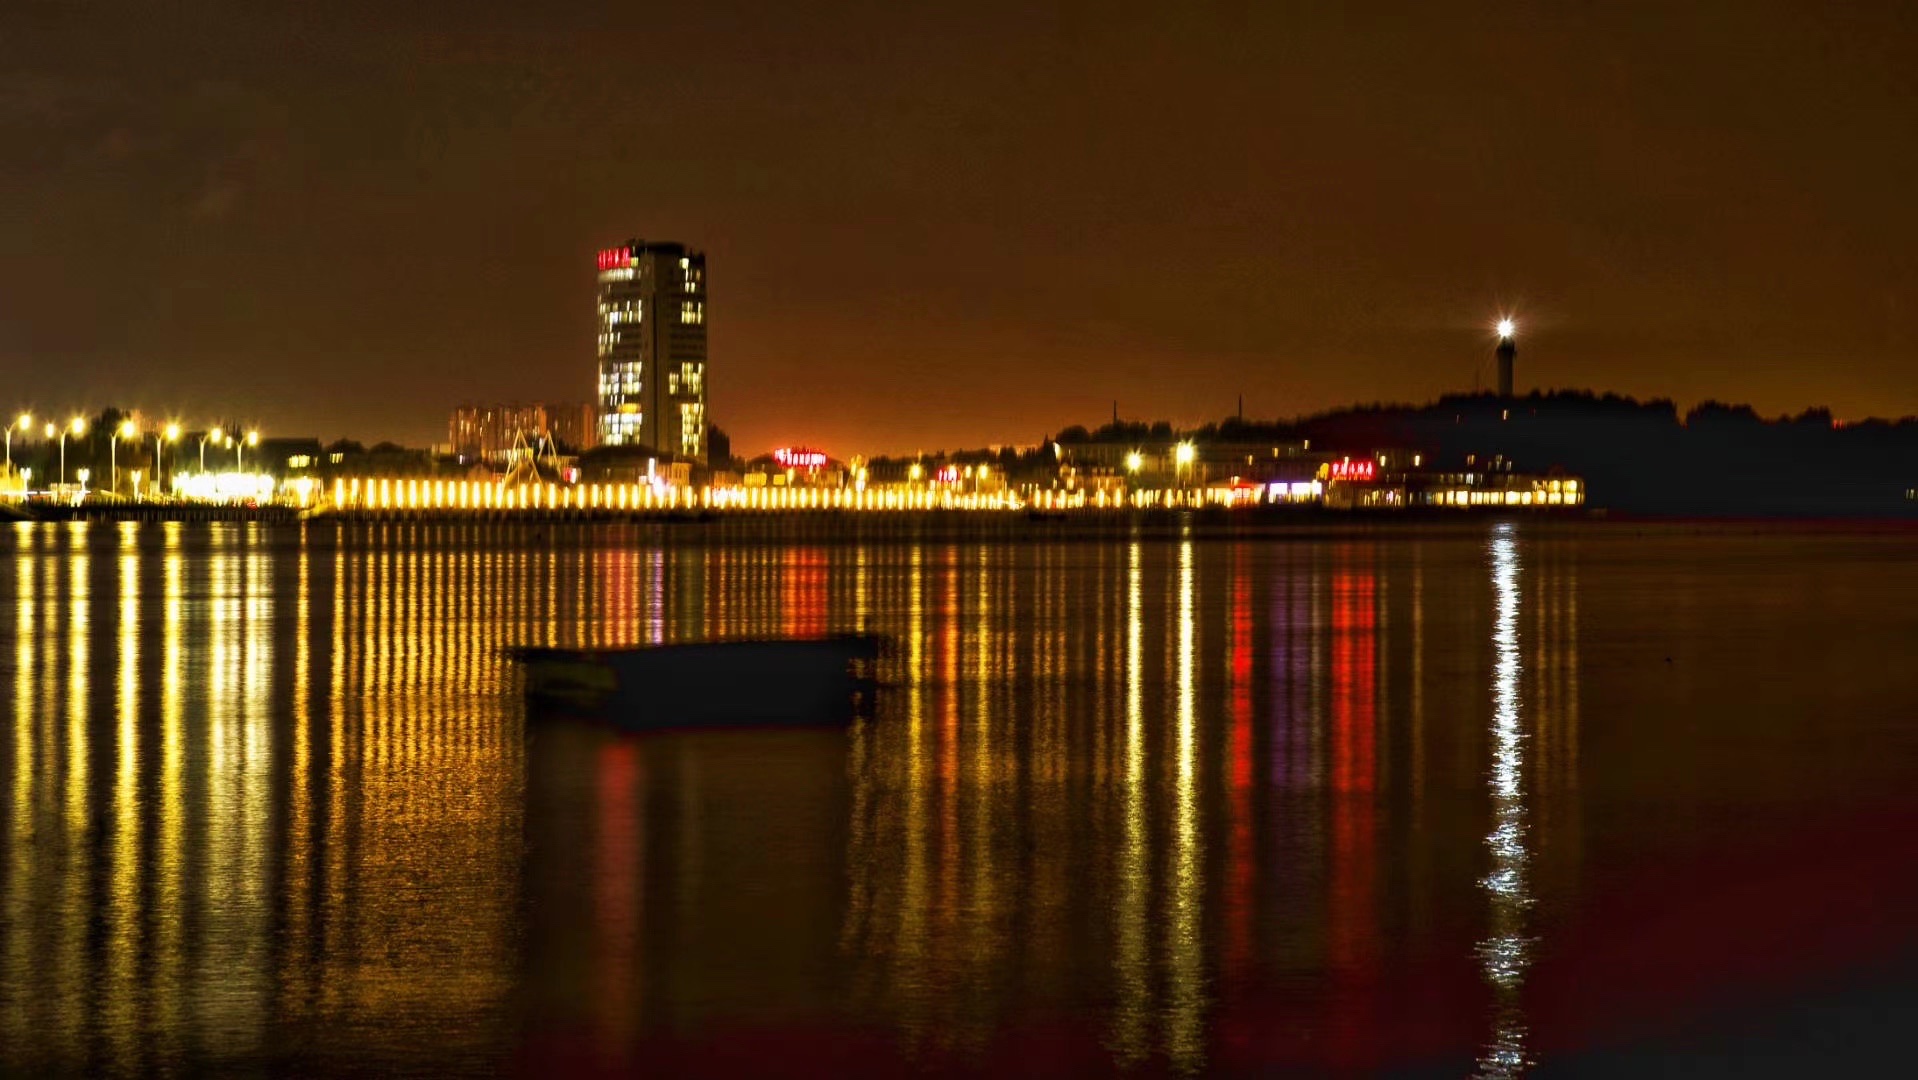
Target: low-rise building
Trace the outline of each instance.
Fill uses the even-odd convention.
[[[1454,471],[1418,468],[1386,470],[1375,457],[1328,462],[1321,475],[1325,505],[1336,509],[1509,508],[1565,509],[1584,505],[1586,491],[1581,478],[1554,473],[1539,474],[1518,472],[1509,468]]]
[[[448,425],[453,452],[462,456],[497,462],[507,457],[518,443],[534,444],[546,439],[577,454],[598,444],[596,411],[590,403],[522,403],[518,404],[466,405],[455,409]]]

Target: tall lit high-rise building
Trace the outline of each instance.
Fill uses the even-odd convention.
[[[704,255],[677,243],[632,242],[598,252],[598,391],[600,441],[606,445],[639,446],[700,461],[706,459],[706,291]]]

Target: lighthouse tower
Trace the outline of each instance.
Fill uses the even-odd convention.
[[[1499,341],[1496,352],[1498,367],[1498,393],[1501,398],[1512,398],[1514,391],[1514,371],[1516,355],[1515,326],[1511,319],[1502,319],[1497,326]]]

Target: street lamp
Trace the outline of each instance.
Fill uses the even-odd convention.
[[[117,494],[117,441],[122,438],[131,439],[137,436],[138,431],[137,426],[131,419],[125,419],[114,432],[110,433],[110,489]]]
[[[1196,458],[1196,448],[1190,441],[1178,443],[1175,449],[1175,461],[1178,468],[1180,485],[1185,487],[1188,468]]]
[[[29,431],[32,423],[32,418],[30,414],[23,412],[17,418],[15,422],[8,425],[5,434],[5,458],[8,471],[12,471],[11,452],[11,434],[16,426],[24,432]]]
[[[244,448],[248,446],[257,447],[259,442],[259,434],[256,430],[247,432],[243,443],[236,441],[236,471],[244,473],[243,457]]]
[[[200,443],[200,469],[203,474],[206,470],[205,455],[206,444],[210,438],[216,446],[222,444],[224,437],[224,432],[222,428],[216,426],[202,436]]]
[[[1125,457],[1125,466],[1128,472],[1135,474],[1141,470],[1144,462],[1143,455],[1137,451],[1131,451]]]
[[[66,480],[65,453],[65,445],[69,433],[77,437],[85,432],[86,426],[83,418],[76,416],[71,421],[67,428],[60,431],[60,485],[64,487]],[[48,425],[50,430],[53,425]]]
[[[181,433],[179,425],[175,423],[168,423],[163,430],[155,430],[154,478],[154,489],[156,496],[160,494],[163,475],[161,451],[162,434],[167,442],[177,442]]]

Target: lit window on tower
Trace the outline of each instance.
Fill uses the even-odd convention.
[[[693,402],[686,402],[679,405],[680,421],[680,454],[697,457],[700,452],[703,427],[700,404]]]

